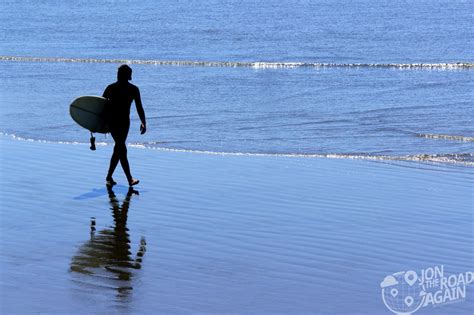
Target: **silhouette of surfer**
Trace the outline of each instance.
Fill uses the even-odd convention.
[[[131,174],[130,168],[127,156],[126,140],[128,135],[130,124],[130,110],[132,102],[135,102],[137,112],[141,121],[140,131],[143,135],[146,131],[146,126],[145,113],[141,101],[139,88],[128,82],[132,77],[132,69],[127,65],[121,65],[118,69],[117,78],[117,82],[108,85],[102,96],[108,100],[107,107],[107,119],[111,134],[115,142],[114,150],[110,162],[108,173],[106,179],[106,185],[111,186],[116,184],[112,176],[119,161],[121,164],[130,186],[138,184],[139,180],[133,178]]]

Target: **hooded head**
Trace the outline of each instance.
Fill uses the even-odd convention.
[[[132,70],[129,66],[124,64],[125,65],[121,65],[118,69],[117,76],[117,80],[120,81],[128,81],[132,79]]]

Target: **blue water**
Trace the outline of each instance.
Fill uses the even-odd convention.
[[[171,1],[163,3],[152,1],[76,1],[72,4],[64,1],[29,2],[2,1],[0,5],[0,70],[2,74],[0,132],[26,138],[56,141],[88,142],[88,134],[70,119],[67,107],[75,97],[82,95],[101,95],[105,86],[114,81],[118,58],[132,63],[135,82],[141,89],[149,127],[146,136],[139,136],[137,114],[131,114],[135,124],[129,138],[129,142],[150,147],[219,152],[394,158],[472,163],[474,159],[473,59],[471,17],[474,7],[471,1],[358,1],[349,3],[345,1],[194,1]],[[110,138],[99,136],[98,141],[110,142]],[[305,65],[294,68],[292,62]],[[13,57],[32,57],[17,60]],[[49,57],[46,63],[40,57]]]

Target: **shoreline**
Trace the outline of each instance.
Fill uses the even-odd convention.
[[[463,156],[468,156],[474,160],[474,154],[470,153],[431,154],[395,155],[381,155],[359,154],[337,153],[324,153],[319,154],[313,153],[272,153],[217,151],[160,147],[151,146],[146,143],[139,143],[131,142],[126,144],[128,148],[153,150],[155,151],[205,155],[230,156],[265,157],[286,158],[328,159],[357,160],[361,160],[385,163],[417,163],[421,166],[424,165],[464,167],[469,168],[474,167],[474,161],[470,161],[462,160]],[[0,137],[10,138],[14,140],[41,143],[71,145],[80,145],[89,146],[89,143],[73,141],[58,141],[33,139],[6,133],[0,133]],[[113,147],[113,142],[98,141],[94,144],[98,147]],[[466,140],[455,140],[465,142],[472,142],[472,138],[467,136]],[[461,137],[442,135],[437,135],[437,137],[450,137],[454,139]],[[427,135],[421,134],[419,136],[435,138],[435,135]]]
[[[387,311],[380,298],[380,283],[386,275],[402,270],[420,270],[436,264],[444,264],[449,273],[462,272],[472,267],[474,260],[472,169],[441,165],[378,163],[366,160],[293,158],[270,156],[249,156],[211,155],[129,148],[129,158],[133,175],[142,181],[131,196],[119,165],[114,179],[119,183],[110,194],[103,182],[113,146],[100,146],[93,153],[88,146],[15,140],[1,135],[1,261],[1,312],[153,313],[352,313],[379,314]],[[474,289],[469,285],[465,302],[426,310],[433,314],[468,312],[474,304]],[[139,268],[129,267],[142,247],[141,239],[146,239],[146,250]],[[86,261],[88,272],[80,273],[74,266],[79,261]],[[102,244],[117,244],[114,251]],[[92,216],[95,223],[92,237]],[[99,251],[92,255],[91,248]]]

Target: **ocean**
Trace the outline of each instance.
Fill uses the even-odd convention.
[[[148,134],[140,137],[138,117],[132,108],[132,130],[129,137],[130,144],[151,148],[233,154],[273,154],[289,156],[330,157],[428,161],[469,165],[474,164],[474,109],[472,102],[474,59],[471,22],[474,5],[469,1],[355,1],[264,1],[166,1],[158,3],[154,1],[76,1],[72,3],[57,1],[1,1],[0,69],[3,75],[1,88],[1,133],[16,137],[57,142],[88,142],[89,134],[74,123],[68,113],[68,105],[79,95],[101,95],[106,86],[116,80],[116,67],[127,62],[133,67],[133,83],[140,87],[148,122]],[[97,135],[97,142],[111,142],[111,137]]]

